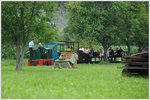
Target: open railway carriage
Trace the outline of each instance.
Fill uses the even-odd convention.
[[[52,54],[55,61],[56,60],[58,59],[60,55],[66,53],[64,54],[68,53],[67,54],[78,52],[77,51],[79,48],[79,42],[77,41],[78,42],[72,41],[57,41],[59,42],[55,42],[46,44],[46,48],[53,48],[52,52],[53,50]]]
[[[75,53],[79,56],[78,57],[77,63],[98,63],[102,60],[99,56],[99,53],[98,52],[94,52],[94,53],[93,57],[90,56],[90,52],[89,54],[85,54],[83,51],[79,50],[79,42],[78,41],[74,42],[76,41],[61,41],[57,42],[54,42],[59,45],[58,48],[59,48],[58,51],[58,56],[61,56],[61,54],[63,58],[67,59],[68,57],[70,58],[71,56],[70,57],[68,56],[73,53]]]
[[[75,52],[75,48],[76,44],[75,46],[76,42],[78,44],[76,48],[77,49],[79,49],[79,42],[67,41],[61,41],[57,42],[54,43],[57,43],[59,45],[58,48],[58,58],[55,62],[55,64],[54,68],[70,68],[77,67],[77,64],[78,56]]]

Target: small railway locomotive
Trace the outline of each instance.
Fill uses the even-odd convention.
[[[45,53],[43,55],[39,49],[35,50],[34,51],[34,57],[33,55],[34,60],[32,60],[36,63],[34,64],[30,64],[30,59],[28,59],[28,66],[35,66],[48,65],[53,65],[54,63],[54,57],[53,59],[52,54],[53,50],[50,48],[46,48],[46,50],[45,48],[43,52]]]

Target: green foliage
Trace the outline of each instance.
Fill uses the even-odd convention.
[[[134,23],[131,29],[133,29],[131,30],[135,33],[134,40],[135,44],[140,48],[141,47],[146,47],[144,46],[148,47],[148,38],[149,40],[148,35],[148,27],[149,23],[148,18],[148,6],[147,8],[148,2],[144,2],[141,4],[137,5],[140,9],[138,11],[139,14],[136,16],[138,18],[134,19],[133,19],[132,23]]]
[[[122,73],[121,75],[122,70],[121,69],[117,69],[118,66],[123,66],[123,64],[102,63],[96,64],[78,64],[78,68],[76,69],[52,69],[53,66],[33,66],[31,67],[27,66],[27,60],[24,61],[23,66],[23,70],[21,71],[15,71],[15,60],[2,60],[1,73],[2,71],[1,84],[1,95],[2,99],[11,99],[15,98],[24,99],[52,99],[56,98],[56,99],[60,98],[67,99],[76,99],[80,98],[85,99],[91,98],[92,99],[148,99],[149,97],[149,81],[148,77],[122,77]]]
[[[116,32],[117,28],[114,24],[117,18],[113,17],[114,12],[113,7],[114,6],[113,3],[105,2],[71,2],[68,4],[69,16],[69,20],[68,25],[65,30],[67,35],[67,33],[74,34],[75,38],[76,39],[80,38],[81,39],[85,39],[85,42],[87,38],[91,40],[94,40],[100,43],[104,46],[104,45],[108,48],[110,45],[114,43],[117,38],[115,35],[115,30]],[[113,38],[113,42],[112,40]],[[90,40],[89,42],[91,42]]]
[[[7,45],[9,44],[5,45],[7,44],[3,45],[2,44],[1,51],[2,52],[1,57],[3,59],[16,59],[16,47],[13,45]],[[25,56],[24,57],[28,59],[29,59],[30,56],[28,48],[27,49],[25,53]],[[20,53],[20,55],[21,55],[21,54]]]
[[[53,24],[52,20],[54,20],[54,14],[57,8],[57,3],[55,2],[2,2],[2,38],[2,43],[5,42],[11,42],[9,41],[4,41],[3,39],[7,39],[16,42],[16,41],[18,38],[22,39],[24,38],[29,41],[32,38],[44,38],[46,43],[49,39],[51,40],[55,38],[55,34],[57,33],[57,29],[55,24]],[[7,37],[6,35],[7,33]]]
[[[116,14],[117,17],[118,15],[118,21],[116,23],[118,24],[116,24],[118,28],[118,34],[117,34],[123,43],[127,45],[129,49],[130,45],[136,44],[135,45],[139,46],[140,45],[148,45],[148,7],[145,6],[148,5],[148,2],[114,2],[117,7],[115,10]]]
[[[106,60],[107,53],[106,55],[107,50],[112,44],[116,44],[117,43],[116,41],[118,40],[116,34],[117,27],[116,27],[115,23],[117,19],[114,15],[115,11],[114,6],[115,6],[113,2],[71,2],[68,4],[69,16],[69,20],[68,25],[65,30],[67,34],[69,33],[74,34],[75,39],[78,40],[84,39],[87,44],[90,43],[90,47],[92,44],[92,43],[97,42],[103,46],[104,50],[104,59]],[[87,41],[88,39],[88,43]],[[90,40],[92,41],[89,41]]]
[[[12,46],[8,45],[2,45],[1,49],[2,55],[1,53],[1,58],[4,59],[8,58],[9,59],[15,59],[16,57],[16,48],[14,48],[15,46],[10,45]]]
[[[67,27],[65,29],[65,38],[69,40],[74,40],[72,39],[84,41],[83,43],[85,44],[89,42],[93,45],[97,42],[101,44],[105,48],[107,48],[112,45],[127,45],[128,47],[128,52],[131,53],[130,50],[130,46],[133,45],[138,45],[136,46],[142,45],[146,45],[147,47],[148,41],[148,2],[69,2],[68,7],[69,14],[68,15],[69,20],[68,23]]]
[[[14,47],[15,45],[16,51],[16,70],[22,70],[22,64],[26,51],[29,41],[31,41],[31,38],[37,39],[36,38],[40,39],[44,38],[46,43],[49,39],[51,40],[55,39],[55,35],[57,31],[56,25],[54,25],[52,21],[54,16],[54,14],[57,8],[57,2],[35,2],[37,1],[29,2],[24,1],[16,2],[7,2],[3,1],[2,4],[2,44],[4,45],[9,44],[13,44]]]

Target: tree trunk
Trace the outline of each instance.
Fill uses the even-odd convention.
[[[108,42],[104,42],[103,40],[102,45],[104,49],[104,61],[108,60],[107,59],[107,50],[109,46],[108,47]]]
[[[108,60],[107,59],[107,52],[108,46],[107,48],[106,44],[102,44],[102,45],[104,49],[104,61]]]
[[[19,60],[19,63],[17,64],[18,66],[17,65],[16,70],[22,70],[22,66],[24,57],[26,50],[27,45],[24,45],[23,48],[21,56]]]
[[[108,60],[107,59],[107,47],[104,47],[104,61]]]
[[[142,45],[138,45],[138,52],[142,52],[142,49],[145,47]]]
[[[17,39],[16,48],[16,70],[17,70],[20,59],[20,41],[21,40]]]
[[[138,52],[141,52],[142,50],[141,46],[138,46]]]
[[[130,55],[130,45],[131,44],[127,43],[128,50],[127,55]]]

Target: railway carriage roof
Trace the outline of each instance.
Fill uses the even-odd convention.
[[[77,41],[60,41],[56,42],[53,42],[57,44],[61,44],[74,43],[80,43]]]

